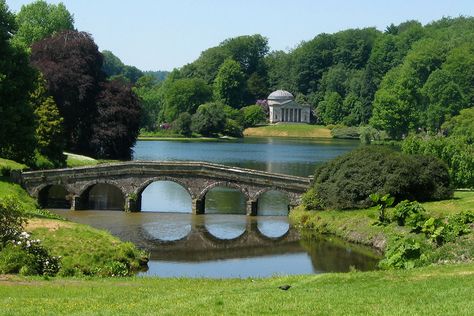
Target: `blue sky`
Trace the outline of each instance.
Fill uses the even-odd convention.
[[[373,26],[381,30],[391,23],[397,24],[406,20],[415,19],[425,24],[445,16],[456,17],[460,15],[474,16],[474,0],[355,0],[351,1],[333,0],[252,0],[167,0],[62,0],[68,10],[74,15],[76,29],[91,33],[101,50],[110,50],[125,63],[136,66],[143,70],[172,70],[196,59],[203,50],[216,45],[227,38],[242,35],[261,34],[269,39],[269,45],[272,50],[289,50],[305,40],[309,40],[321,32],[331,33],[350,28],[357,28]],[[31,0],[6,0],[11,10],[16,12]],[[56,0],[49,0],[50,4],[61,2]]]

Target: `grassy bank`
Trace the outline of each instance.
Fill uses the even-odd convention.
[[[244,130],[244,136],[265,137],[289,137],[312,138],[332,138],[330,130],[324,126],[303,124],[279,124],[275,125],[264,126],[258,127],[248,128]]]
[[[300,206],[291,213],[290,218],[307,236],[328,235],[335,235],[347,241],[374,247],[381,251],[385,251],[388,244],[399,236],[406,236],[423,239],[423,235],[412,234],[408,226],[399,226],[394,222],[386,226],[373,225],[379,215],[376,208],[345,211],[306,211]],[[471,233],[460,237],[454,242],[449,242],[439,247],[432,246],[426,260],[435,263],[441,263],[450,262],[454,263],[474,261],[474,233]],[[474,211],[474,191],[456,191],[453,199],[443,201],[429,202],[422,204],[430,217],[443,218],[465,211]],[[387,209],[387,214],[390,218],[393,209]]]
[[[411,315],[415,314],[436,315],[469,315],[474,309],[474,301],[471,296],[474,291],[474,264],[465,265],[432,267],[405,271],[382,271],[359,273],[330,274],[306,276],[278,277],[266,279],[225,280],[140,278],[118,279],[56,279],[47,281],[36,278],[25,278],[9,276],[0,277],[0,303],[3,313],[10,315],[87,314],[114,315],[118,314],[137,315],[151,314],[170,315],[314,315],[318,314],[331,315]],[[277,287],[288,284],[292,287],[285,292]]]
[[[146,258],[145,254],[130,243],[124,243],[107,232],[83,225],[66,221],[47,211],[39,209],[35,200],[29,196],[25,190],[16,184],[0,179],[0,198],[11,196],[17,199],[29,217],[28,224],[24,229],[32,234],[33,239],[41,239],[42,245],[47,248],[51,255],[62,257],[59,275],[127,275],[140,269]]]

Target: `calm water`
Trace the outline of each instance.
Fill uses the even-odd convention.
[[[316,140],[312,139],[276,138],[269,137],[263,138],[252,138],[233,141],[217,142],[157,141],[138,141],[134,149],[134,160],[204,161],[271,172],[303,176],[313,175],[316,165],[340,155],[359,146],[359,141],[347,140],[322,139]]]
[[[168,277],[205,277],[218,278],[241,277],[264,277],[274,275],[305,274],[349,271],[352,267],[362,271],[376,268],[377,256],[369,250],[339,242],[324,240],[301,241],[297,233],[288,222],[288,200],[282,193],[270,191],[264,194],[259,201],[257,217],[245,217],[245,199],[239,191],[226,188],[214,188],[206,196],[205,215],[191,215],[191,198],[184,188],[173,182],[161,181],[150,184],[142,194],[142,212],[130,214],[118,211],[55,211],[68,219],[108,230],[123,240],[131,241],[150,252],[151,258],[148,271],[141,274]],[[274,138],[247,138],[243,140],[224,142],[146,141],[138,141],[134,149],[134,160],[174,160],[205,161],[272,172],[303,176],[312,175],[316,165],[359,146],[358,141],[325,140],[305,140]],[[101,190],[98,186],[96,196],[101,196]]]

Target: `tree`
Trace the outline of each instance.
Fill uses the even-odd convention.
[[[461,110],[459,115],[453,117],[447,121],[443,124],[442,128],[447,132],[448,136],[460,137],[460,138],[464,137],[469,144],[474,144],[474,107],[469,108]]]
[[[250,105],[252,106],[243,107],[241,110],[242,114],[242,120],[241,124],[242,124],[244,128],[255,126],[260,123],[265,122],[267,117],[264,111],[261,106],[257,105]]]
[[[210,88],[204,80],[193,78],[191,79],[187,78],[174,80],[171,75],[164,83],[162,87],[163,99],[163,107],[161,116],[163,121],[168,122],[174,121],[180,113],[187,112],[191,114],[195,113],[199,105],[206,103],[211,99],[212,93]]]
[[[199,106],[197,111],[192,117],[192,126],[191,124],[192,131],[200,134],[204,136],[213,136],[223,131],[225,127],[226,123],[226,116],[224,110],[223,105],[219,103],[209,103]]]
[[[47,95],[46,88],[46,83],[42,76],[39,76],[36,82],[36,88],[30,96],[36,120],[36,129],[35,134],[37,146],[37,150],[40,155],[45,156],[48,160],[52,162],[55,167],[65,166],[65,157],[63,153],[65,145],[63,130],[62,125],[64,120],[60,115],[57,106],[52,97]]]
[[[191,130],[192,116],[187,112],[182,112],[178,117],[173,123],[173,130],[180,134],[184,136],[191,136],[192,132]]]
[[[162,98],[163,100],[162,94],[160,90],[160,85],[156,81],[154,77],[150,75],[147,75],[140,78],[137,82],[133,88],[134,93],[138,96],[142,109],[142,115],[141,119],[140,128],[143,128],[149,131],[155,130],[157,125],[157,121],[159,114],[162,109],[163,105]]]
[[[103,64],[102,69],[109,78],[116,78],[121,76],[130,82],[134,84],[138,81],[138,79],[144,75],[142,71],[135,67],[126,65],[116,56],[110,51],[105,50],[102,52],[103,58]]]
[[[74,30],[74,18],[62,3],[56,4],[48,4],[46,1],[40,0],[35,1],[35,2],[22,6],[16,17],[16,20],[19,27],[17,32],[14,37],[15,42],[20,43],[26,47],[30,47],[33,43],[60,32],[64,30]]]
[[[239,64],[235,61],[231,59],[227,59],[220,67],[218,73],[214,82],[214,98],[219,101],[223,103],[231,106],[235,108],[240,108],[242,104],[243,99],[243,95],[245,87],[245,82],[244,75]]]
[[[114,159],[130,159],[132,155],[132,148],[135,143],[138,136],[141,111],[139,100],[133,92],[130,85],[124,81],[116,80],[102,83],[102,90],[98,96],[97,102],[98,110],[98,115],[93,125],[93,135],[91,139],[91,146],[95,157]]]
[[[48,92],[54,99],[58,107],[60,114],[64,119],[64,130],[66,138],[66,147],[71,151],[87,155],[92,153],[90,146],[90,141],[92,134],[92,124],[95,120],[97,115],[96,99],[101,89],[100,83],[106,78],[102,71],[102,56],[90,35],[84,32],[70,31],[64,31],[54,36],[37,42],[32,46],[31,63],[41,71],[47,83]]]
[[[343,110],[343,100],[339,93],[335,92],[329,92],[325,97],[323,101],[320,102],[317,108],[317,114],[318,116],[324,124],[336,124],[341,123],[346,114]]]
[[[10,13],[4,0],[0,0],[0,109],[0,156],[21,162],[27,162],[32,156],[35,147],[34,130],[34,117],[33,110],[29,102],[29,94],[33,87],[33,83],[35,76],[34,70],[29,66],[27,53],[21,48],[14,45],[10,42],[12,34],[16,31],[15,26],[14,15]]]

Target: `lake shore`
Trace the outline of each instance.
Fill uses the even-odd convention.
[[[300,124],[274,124],[276,125],[271,125],[248,128],[244,130],[244,137],[285,137],[308,138],[333,138],[330,131],[327,127],[318,125]]]

